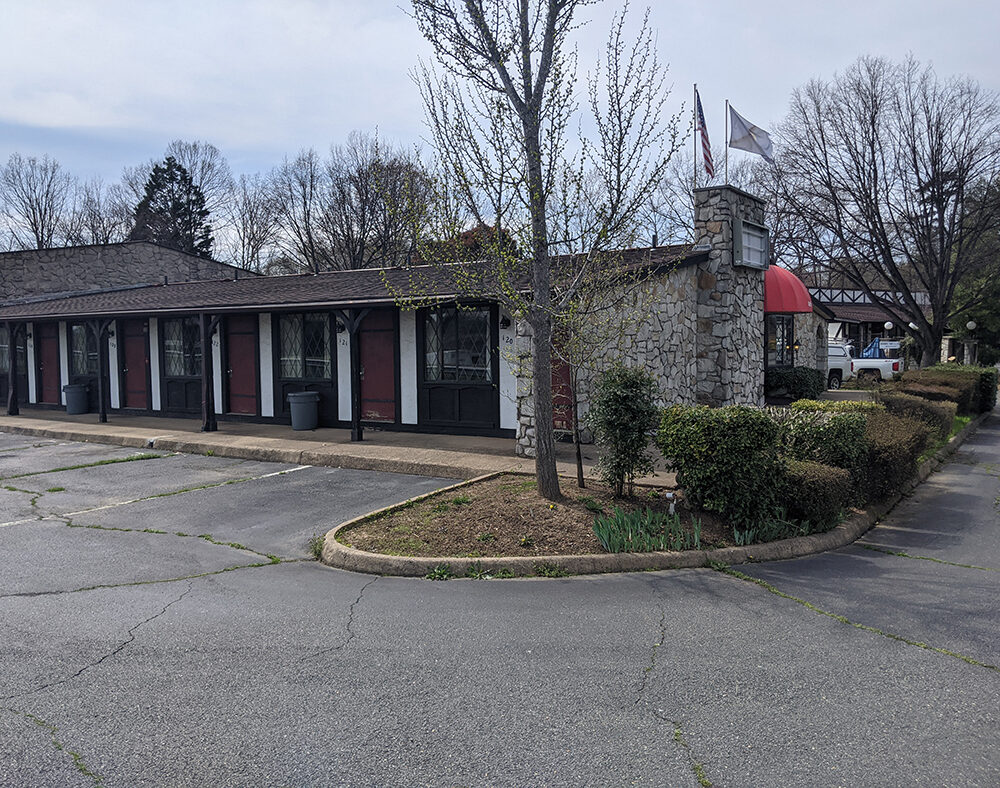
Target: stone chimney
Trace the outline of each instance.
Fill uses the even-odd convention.
[[[763,229],[765,203],[760,198],[730,186],[702,187],[694,191],[696,245],[708,251],[708,260],[697,267],[697,320],[696,337],[697,385],[696,398],[698,403],[716,406],[737,404],[763,406],[764,342],[764,270],[749,251],[744,255],[742,228],[747,225],[764,240],[763,264],[767,263],[767,231]]]

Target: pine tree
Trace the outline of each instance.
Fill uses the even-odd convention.
[[[211,258],[213,239],[204,194],[193,182],[187,170],[169,155],[162,164],[155,165],[145,186],[145,193],[134,212],[135,223],[128,240],[143,240],[150,241],[204,258]]]

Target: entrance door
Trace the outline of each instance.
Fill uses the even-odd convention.
[[[370,313],[364,318],[358,331],[361,372],[361,416],[362,420],[392,422],[396,420],[395,328],[392,310],[378,310]]]
[[[60,378],[58,325],[54,323],[37,324],[35,333],[38,358],[39,386],[38,397],[40,403],[57,404],[61,403],[60,392]]]
[[[127,320],[122,322],[121,333],[122,338],[124,363],[122,378],[122,407],[136,409],[149,409],[148,394],[149,359],[148,346],[148,325],[146,320]]]
[[[257,319],[255,315],[240,315],[226,318],[226,340],[228,388],[228,397],[227,412],[233,414],[256,415],[258,411],[257,392],[258,367],[257,362]]]

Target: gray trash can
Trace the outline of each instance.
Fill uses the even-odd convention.
[[[89,412],[88,393],[88,384],[69,384],[62,387],[66,397],[66,410],[67,414],[74,415],[85,414]]]
[[[292,426],[293,430],[314,430],[318,424],[318,405],[321,395],[317,392],[307,391],[289,394],[288,399],[290,406]]]

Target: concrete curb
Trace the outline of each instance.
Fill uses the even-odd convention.
[[[567,574],[594,574],[705,567],[713,563],[732,565],[789,559],[840,548],[857,540],[890,512],[900,500],[928,477],[991,415],[989,411],[974,419],[922,465],[904,492],[852,515],[828,532],[756,545],[695,551],[518,557],[416,557],[394,556],[357,550],[337,541],[337,534],[359,523],[437,495],[497,476],[500,472],[488,474],[419,496],[342,523],[327,532],[321,559],[328,566],[363,573],[398,576],[422,577],[435,568],[447,563],[453,576],[462,577],[474,565],[485,571],[508,570],[519,576],[538,574],[534,566],[541,564],[556,567]]]

